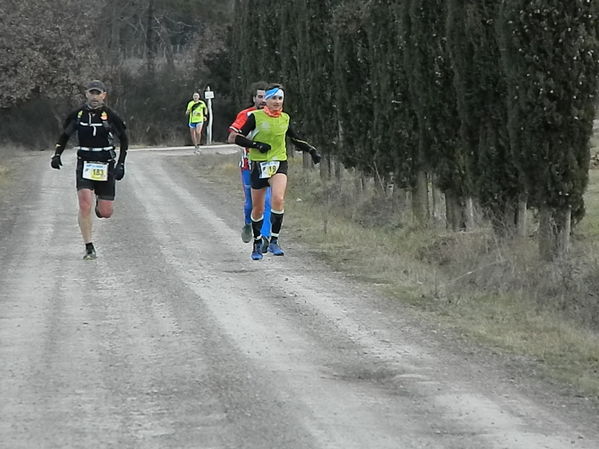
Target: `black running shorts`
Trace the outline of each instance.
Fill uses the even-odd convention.
[[[261,177],[262,170],[260,161],[252,161],[251,164],[252,168],[250,177],[251,179],[251,189],[262,189],[270,186],[269,179],[270,181],[270,177]],[[279,166],[274,174],[279,174],[279,173],[287,175],[288,171],[288,161],[287,160],[283,161],[279,161]]]
[[[77,190],[86,189],[93,190],[99,199],[108,200],[114,200],[115,196],[115,181],[113,171],[116,162],[113,160],[109,162],[108,181],[96,181],[82,178],[84,161],[78,158],[76,172],[76,184]]]

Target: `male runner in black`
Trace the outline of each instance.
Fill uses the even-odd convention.
[[[87,84],[85,94],[87,100],[85,104],[69,114],[64,123],[64,130],[58,140],[51,162],[51,167],[58,170],[62,164],[61,155],[71,135],[77,133],[79,146],[77,153],[76,182],[79,206],[78,222],[85,245],[84,260],[96,259],[96,252],[92,240],[92,217],[91,212],[95,194],[96,198],[95,213],[98,218],[109,218],[113,212],[113,201],[115,197],[115,180],[121,180],[125,173],[125,162],[128,146],[128,138],[124,121],[113,111],[104,105],[107,92],[103,82],[95,80]],[[117,161],[114,145],[114,136],[118,137],[120,149]]]

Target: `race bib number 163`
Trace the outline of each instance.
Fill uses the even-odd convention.
[[[107,181],[108,177],[108,163],[93,162],[85,161],[84,163],[82,177],[85,179],[96,181]]]

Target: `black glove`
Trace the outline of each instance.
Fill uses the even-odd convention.
[[[253,147],[257,149],[262,153],[267,153],[271,148],[271,146],[267,143],[260,142],[256,141],[253,142]]]
[[[115,180],[122,180],[125,174],[125,168],[124,163],[119,163],[115,165],[113,172]]]
[[[313,162],[315,165],[319,163],[321,161],[321,157],[320,155],[314,147],[312,147],[310,151],[311,152],[309,152]]]
[[[251,140],[239,134],[235,138],[235,143],[241,147],[258,149],[262,153],[266,153],[272,148],[269,144],[261,142]]]
[[[60,169],[60,166],[62,166],[61,157],[59,154],[55,154],[51,159],[51,167],[55,169]]]

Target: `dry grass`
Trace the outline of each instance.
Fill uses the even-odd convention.
[[[590,142],[591,154],[591,166],[595,168],[599,168],[599,128],[597,132],[593,137],[592,137]]]
[[[0,187],[4,186],[8,182],[11,171],[10,168],[11,164],[13,163],[12,158],[17,151],[25,151],[21,148],[15,149],[14,147],[10,147],[0,146],[0,154],[2,162],[0,162]]]
[[[379,216],[380,204],[386,202],[371,191],[348,202],[345,191],[337,201],[320,185],[316,172],[306,176],[295,163],[292,167],[292,178],[302,182],[292,182],[287,203],[286,227],[288,232],[311,243],[318,254],[335,268],[378,286],[387,294],[412,305],[476,342],[536,361],[545,374],[575,387],[581,394],[599,397],[599,249],[596,243],[599,232],[599,172],[593,170],[587,198],[587,216],[576,230],[571,258],[550,264],[538,260],[536,243],[531,239],[508,242],[499,242],[488,228],[466,233],[448,233],[441,229],[420,230],[398,222],[398,215]],[[325,206],[343,203],[344,208]],[[292,201],[299,196],[303,201]]]
[[[584,240],[591,242],[599,242],[599,170],[591,170],[589,184],[585,198],[585,203],[586,215],[575,231],[577,237],[582,236]]]

